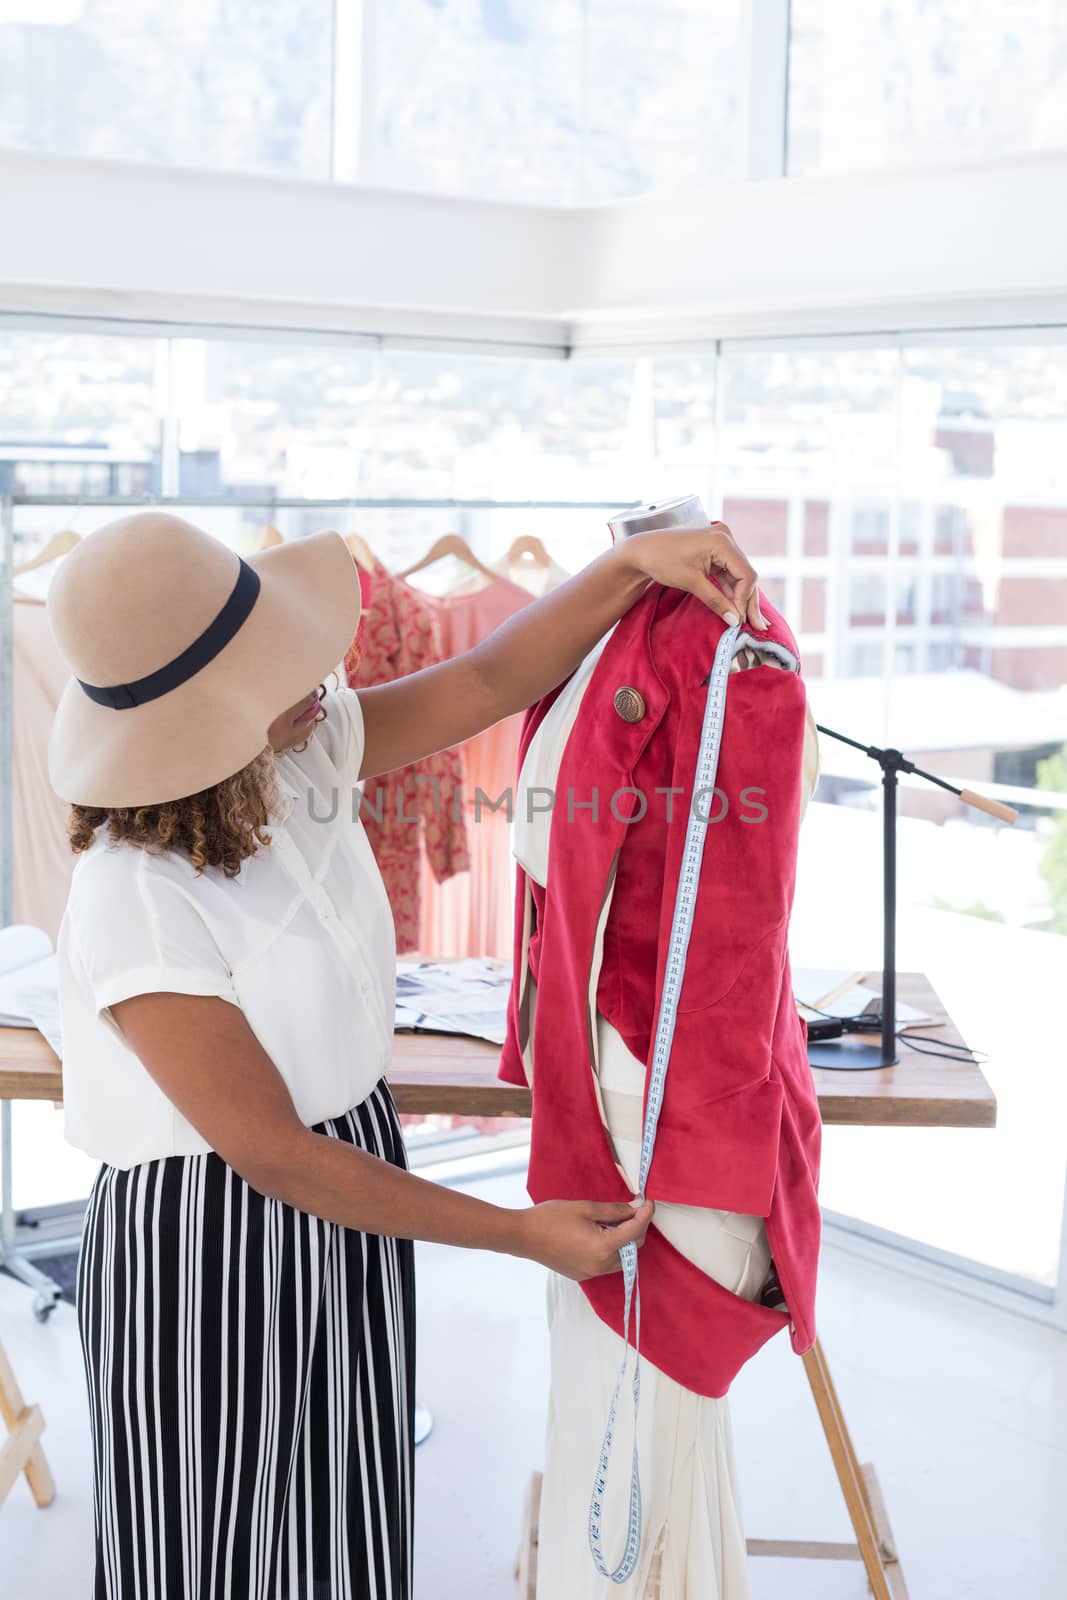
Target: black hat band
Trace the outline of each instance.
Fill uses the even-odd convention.
[[[239,557],[239,571],[233,590],[221,610],[196,640],[168,664],[134,682],[101,687],[78,680],[83,690],[94,702],[116,710],[133,708],[153,701],[181,686],[215,659],[232,640],[251,613],[259,594],[261,581],[258,573]]]

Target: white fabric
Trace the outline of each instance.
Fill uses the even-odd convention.
[[[547,881],[549,838],[552,808],[545,791],[554,798],[561,760],[589,681],[602,652],[614,631],[613,626],[597,643],[562,687],[553,703],[531,738],[518,778],[513,813],[512,850],[520,865],[534,881],[543,886]]]
[[[592,1313],[580,1285],[551,1273],[547,1292],[552,1374],[546,1439],[546,1459],[539,1524],[537,1600],[607,1600],[608,1596],[647,1600],[746,1600],[751,1592],[728,1401],[700,1397],[671,1382],[645,1361],[642,1372],[639,1442],[645,1537],[636,1574],[619,1586],[599,1577],[588,1548],[587,1517],[596,1464],[622,1348],[621,1339]],[[621,1556],[628,1502],[633,1410],[628,1381],[620,1401],[619,1425],[605,1497],[606,1557],[613,1562]]]
[[[621,1338],[596,1315],[578,1284],[550,1272],[548,1290],[551,1374],[539,1527],[537,1600],[606,1600],[615,1594],[626,1600],[749,1600],[745,1538],[727,1398],[707,1398],[689,1391],[643,1358],[639,1442],[645,1532],[636,1570],[627,1583],[616,1585],[598,1575],[588,1547],[588,1504],[612,1392],[624,1349]],[[772,1259],[762,1218],[660,1202],[654,1224],[675,1248],[730,1291],[754,1300],[766,1276]],[[616,1160],[633,1193],[637,1191],[645,1068],[603,1016],[597,1013],[598,1089]],[[621,1397],[612,1471],[604,1498],[608,1561],[619,1557],[627,1519],[633,1414],[628,1382]],[[531,1025],[536,1009],[536,984],[529,984]]]
[[[346,689],[326,694],[327,720],[316,728],[306,752],[280,755],[276,767],[282,802],[269,828],[272,844],[247,860],[233,880],[214,867],[198,875],[186,857],[107,843],[101,835],[78,861],[57,946],[63,1031],[66,1137],[99,1160],[123,1169],[156,1157],[205,1153],[209,1146],[163,1093],[122,1038],[107,1009],[124,998],[155,991],[220,997],[239,1007],[288,1086],[298,1115],[306,1125],[339,1115],[367,1099],[391,1057],[395,1008],[395,929],[385,888],[358,814],[357,784],[363,749],[363,720],[357,692]]]
[[[553,558],[549,558],[548,565],[540,565],[532,561],[519,560],[510,562],[507,553],[490,564],[493,571],[525,588],[536,597],[540,597],[569,579],[572,575],[559,565]]]
[[[616,1585],[598,1575],[587,1546],[588,1503],[609,1404],[623,1349],[622,1340],[596,1316],[578,1285],[551,1273],[548,1288],[551,1376],[539,1533],[537,1600],[608,1600],[750,1600],[746,1549],[727,1398],[703,1398],[680,1385],[643,1358],[639,1445],[644,1505],[644,1538],[637,1568],[626,1584]],[[554,792],[562,757],[591,677],[607,639],[605,635],[560,692],[531,739],[518,781],[513,836],[514,854],[534,882],[547,883],[551,813],[543,791]],[[767,1276],[772,1258],[762,1218],[660,1202],[654,1224],[675,1248],[732,1292],[754,1301]],[[633,1193],[637,1192],[646,1069],[595,1007],[604,929],[614,888],[612,880],[600,915],[589,986],[590,1021],[595,1018],[595,1088],[615,1160]],[[628,1386],[622,1399],[603,1527],[618,1534],[618,1549],[607,1546],[608,1560],[618,1559],[626,1522],[632,1430]],[[818,777],[817,734],[809,708],[805,754],[804,805]],[[527,973],[525,993],[529,1022],[524,1061],[531,1083],[537,1071],[530,1044],[537,1001],[536,985]],[[781,663],[747,649],[733,659],[731,671]]]
[[[672,1203],[658,1203],[655,1226],[677,1250],[730,1291],[754,1300],[767,1276],[772,1259],[761,1217]],[[598,1013],[597,1024],[599,1055],[598,1078],[616,1159],[633,1193],[638,1193],[646,1068],[630,1051],[617,1031]]]

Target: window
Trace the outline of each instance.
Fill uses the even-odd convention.
[[[849,619],[852,626],[881,626],[885,619],[886,593],[885,574],[852,575],[849,584]]]
[[[329,176],[333,8],[331,0],[287,0],[285,5],[265,7],[252,0],[199,0],[194,6],[144,0],[135,6],[116,5],[110,0],[0,0],[0,145],[72,156],[128,159],[229,170],[280,172],[306,178]]]
[[[172,388],[180,459],[180,493],[187,494],[338,498],[371,493],[372,453],[375,434],[378,358],[374,352],[338,340],[326,345],[197,340],[174,340],[171,349]]]
[[[930,620],[934,623],[944,623],[958,620],[957,606],[961,586],[955,573],[935,572],[931,579],[930,604]]]
[[[461,0],[373,0],[375,29],[369,138],[359,166],[364,181],[433,192],[556,204],[598,203],[663,188],[689,187],[715,177],[741,176],[742,58],[744,0],[483,0],[476,6]]]
[[[916,554],[920,547],[923,523],[922,506],[915,500],[906,500],[901,502],[898,512],[898,533],[900,550],[904,554]]]
[[[970,525],[966,507],[941,504],[935,508],[934,534],[934,553],[960,558],[970,553]]]
[[[929,672],[946,672],[960,665],[955,644],[950,642],[932,642],[928,645],[926,653],[926,667]]]
[[[990,340],[889,350],[790,349],[752,354],[725,341],[721,364],[720,475],[727,495],[779,509],[796,536],[783,563],[787,618],[803,617],[815,581],[826,586],[822,675],[807,677],[817,720],[863,742],[895,745],[933,774],[981,790],[1019,741],[1062,740],[1062,712],[1051,693],[1067,682],[1067,349],[1050,341],[999,344]],[[985,1071],[1001,1103],[995,1132],[826,1128],[821,1190],[825,1211],[1013,1275],[1035,1290],[1052,1284],[1057,1269],[1064,1183],[1064,1146],[1048,1130],[1047,1105],[1061,1094],[1041,1042],[1044,999],[1063,964],[1063,886],[1045,871],[1064,823],[1034,785],[1034,799],[1014,829],[994,828],[971,809],[934,821],[938,792],[899,791],[898,966],[926,972],[967,1040],[991,1056]],[[791,943],[794,965],[881,966],[880,771],[871,761],[866,788],[855,787],[865,762],[823,738],[824,794],[852,785],[857,838],[843,836],[834,807],[816,802],[805,817]],[[825,892],[829,880],[868,884],[842,932],[841,902]],[[1007,982],[1016,1002],[1007,1012],[999,1004]],[[899,554],[893,554],[893,514],[899,530]],[[865,680],[857,697],[848,679]]]
[[[917,587],[917,578],[913,571],[899,576],[896,581],[896,603],[898,624],[909,625],[914,623],[916,619]]]
[[[890,518],[888,506],[882,505],[854,507],[851,518],[853,547],[858,551],[865,546],[872,546],[884,553],[888,543]]]
[[[366,181],[427,192],[552,203],[574,199],[583,133],[583,21],[581,7],[565,0],[493,0],[475,6],[455,0],[369,0],[374,9],[375,61],[369,91],[373,108],[368,143],[360,158],[360,176]]]
[[[871,643],[853,642],[847,645],[843,656],[844,677],[875,677],[883,674],[885,663],[885,654],[883,644],[876,642]]]
[[[719,441],[720,477],[725,496],[794,504],[812,553],[819,551],[838,563],[849,553],[850,505],[876,499],[872,489],[891,478],[894,460],[896,385],[896,355],[890,351],[841,352],[793,350],[750,354],[727,347],[720,366],[723,424]]]
[[[854,0],[792,0],[789,84],[788,171],[792,174],[899,166],[1067,146],[1067,11],[1060,0],[990,0],[979,6],[968,0],[888,0],[882,4],[856,4]]]
[[[588,69],[585,89],[581,203],[599,203],[656,191],[687,191],[715,179],[744,177],[748,62],[745,53],[747,0],[588,0],[584,56]]]
[[[557,361],[369,350],[356,344],[185,340],[0,332],[0,472],[82,495],[103,479],[166,474],[191,494],[228,496],[234,504],[188,512],[238,548],[259,531],[266,516],[240,507],[241,496],[344,495],[623,501],[668,493],[698,492],[712,514],[724,507],[793,629],[819,638],[805,669],[817,720],[859,741],[898,746],[920,766],[963,787],[1004,780],[1035,791],[1013,830],[966,810],[943,818],[944,791],[900,789],[898,960],[901,970],[925,970],[967,1040],[991,1055],[985,1070],[1001,1102],[996,1131],[826,1129],[821,1197],[827,1210],[1046,1287],[1056,1272],[1064,1171],[1062,1086],[1047,1048],[1047,998],[1062,980],[1067,901],[1053,866],[1064,819],[1035,776],[1035,757],[1063,746],[1061,691],[1067,679],[1067,347],[1036,335],[1032,343],[961,342],[888,349],[723,347],[722,354]],[[880,968],[880,773],[874,762],[823,738],[824,797],[850,790],[851,827],[826,797],[806,814],[791,943],[794,965]],[[394,569],[419,557],[436,535],[457,527],[485,560],[500,557],[517,534],[536,533],[569,572],[607,547],[606,510],[454,511],[396,507],[381,512],[277,514],[288,538],[326,523],[359,530]],[[39,539],[69,520],[84,534],[112,511],[18,509],[17,531]],[[828,884],[865,886],[862,895],[826,891]],[[52,1173],[43,1141],[33,1170]]]
[[[1045,999],[1064,967],[1064,887],[1052,866],[1064,825],[1062,810],[1043,804],[1041,787],[1017,768],[1019,752],[1062,745],[1063,723],[1052,692],[1067,682],[1067,581],[1062,570],[1067,534],[1067,349],[1041,341],[999,345],[978,342],[903,349],[901,360],[900,493],[926,507],[933,538],[925,559],[930,631],[920,615],[905,637],[917,645],[916,669],[928,675],[915,695],[899,656],[883,697],[893,735],[890,739],[872,702],[870,738],[897,745],[925,768],[963,787],[1013,781],[1034,791],[1014,828],[993,828],[971,808],[940,824],[903,788],[900,796],[898,962],[901,970],[924,969],[967,1040],[990,1056],[984,1071],[999,1099],[998,1127],[990,1133],[826,1129],[822,1192],[824,1208],[1014,1275],[1037,1287],[1051,1287],[1057,1271],[1064,1185],[1064,1144],[1049,1132],[1047,1107],[1061,1101],[1060,1082],[1041,1045]],[[966,435],[981,446],[946,449],[946,418],[956,442]],[[875,927],[868,932],[872,967],[881,960]],[[833,724],[833,708],[815,700],[823,719]],[[808,907],[795,920],[801,938]],[[999,1004],[1007,984],[1013,1004]],[[862,671],[854,652],[847,666]],[[871,890],[880,913],[880,888]]]
[[[75,495],[142,494],[159,491],[161,427],[158,410],[160,343],[146,339],[43,332],[26,333],[0,332],[0,492],[33,495]],[[57,512],[43,508],[20,514],[17,559],[56,530]],[[83,531],[73,512],[63,514]]]
[[[191,7],[150,0],[134,8],[94,0],[0,0],[0,145],[59,154],[363,182],[437,194],[554,205],[596,203],[744,175],[747,0],[363,0],[290,0],[267,8],[250,0],[203,0]]]

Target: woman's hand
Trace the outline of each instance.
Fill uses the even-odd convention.
[[[301,1123],[285,1080],[260,1043],[241,1010],[223,998],[162,992],[139,995],[114,1003],[113,1016],[124,1037],[155,1082],[216,1153],[258,1192],[356,1231],[495,1251],[537,1260],[568,1277],[580,1279],[618,1270],[620,1245],[643,1242],[654,1208],[650,1201],[636,1208],[626,1203],[555,1202],[519,1209],[498,1206],[423,1178],[343,1141],[326,1137]],[[226,1073],[218,1073],[217,1061],[226,1061]]]
[[[640,1204],[555,1201],[541,1203],[516,1214],[517,1238],[512,1253],[534,1259],[558,1273],[577,1281],[618,1271],[621,1264],[618,1250],[626,1243],[643,1244],[654,1210],[654,1203],[646,1200]]]
[[[756,573],[725,524],[718,522],[695,528],[658,530],[636,534],[605,551],[576,575],[512,615],[477,646],[444,663],[359,692],[364,731],[362,779],[404,767],[440,749],[459,744],[510,715],[524,710],[570,675],[593,646],[647,591],[650,579],[692,593],[731,625],[743,620],[762,632],[768,626],[760,611]]]
[[[631,535],[617,547],[620,557],[634,561],[645,576],[667,586],[681,588],[699,597],[731,626],[744,619],[752,626],[764,631],[768,625],[760,610],[756,572],[735,542],[728,526],[720,521],[689,529],[670,528]]]

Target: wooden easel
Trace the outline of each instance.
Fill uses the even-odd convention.
[[[746,1543],[749,1555],[864,1561],[869,1586],[876,1600],[908,1600],[908,1593],[874,1465],[859,1463],[819,1339],[802,1359],[856,1537],[856,1542],[766,1540],[750,1539]]]
[[[831,1560],[863,1560],[870,1588],[876,1600],[908,1600],[908,1593],[874,1466],[859,1463],[819,1340],[802,1359],[856,1537],[856,1542],[747,1539],[748,1555]],[[533,1473],[525,1495],[521,1538],[516,1563],[519,1600],[536,1600],[538,1529],[542,1474]]]
[[[24,1472],[37,1505],[42,1508],[50,1504],[54,1496],[54,1483],[40,1441],[45,1421],[38,1405],[25,1405],[14,1372],[1,1344],[0,1346],[0,1415],[8,1431],[8,1437],[0,1449],[0,1505],[4,1501],[20,1472]]]

